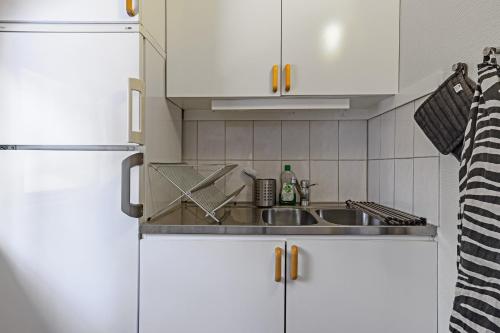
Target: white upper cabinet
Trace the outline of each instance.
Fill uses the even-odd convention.
[[[283,0],[282,62],[284,68],[290,64],[290,87],[289,92],[283,84],[282,93],[288,95],[354,95],[377,94],[393,94],[398,92],[399,40],[399,0],[366,1],[362,0],[310,0],[306,2],[302,0]]]
[[[167,97],[262,97],[288,95],[307,96],[394,94],[398,92],[399,39],[399,0],[368,1],[356,0],[312,0],[305,2],[301,0],[256,0],[252,1],[234,0],[167,0]],[[273,65],[279,65],[278,74],[273,69]]]
[[[281,53],[281,0],[255,0],[251,1],[241,0],[167,0],[167,96],[172,97],[190,97],[279,96],[279,67],[273,72],[273,66],[280,65]],[[277,86],[273,90],[273,80]]]

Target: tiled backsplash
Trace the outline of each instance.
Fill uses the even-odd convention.
[[[368,158],[368,200],[373,201],[421,216],[426,217],[432,224],[439,224],[439,175],[440,161],[438,152],[415,122],[413,116],[416,109],[423,102],[424,98],[422,98],[379,116],[368,121]]]
[[[354,121],[184,121],[183,136],[183,160],[192,164],[215,163],[236,163],[240,167],[227,178],[225,184],[219,184],[229,193],[243,183],[248,185],[238,198],[239,201],[252,201],[252,182],[245,176],[241,175],[241,169],[248,167],[255,169],[258,177],[279,179],[280,173],[285,164],[290,164],[299,179],[309,179],[319,185],[311,189],[311,199],[316,202],[343,201],[348,199],[366,200],[367,192],[367,121],[358,120]]]

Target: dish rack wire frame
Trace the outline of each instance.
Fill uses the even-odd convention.
[[[234,199],[246,187],[243,185],[227,196],[215,186],[215,183],[235,169],[239,165],[235,164],[226,165],[218,168],[207,177],[202,176],[196,169],[202,166],[220,166],[220,164],[211,164],[195,165],[175,163],[150,163],[149,167],[156,171],[159,175],[166,179],[181,192],[181,195],[168,204],[167,207],[156,212],[152,216],[148,218],[148,221],[163,214],[171,209],[172,205],[184,198],[186,198],[194,203],[199,207],[210,217],[219,224],[221,220],[216,216],[216,212]]]
[[[389,225],[399,225],[403,226],[408,225],[427,225],[427,221],[426,218],[420,217],[392,208],[381,205],[374,202],[364,201],[357,201],[347,200],[345,205],[349,208],[355,208],[359,209],[364,212],[372,215]]]

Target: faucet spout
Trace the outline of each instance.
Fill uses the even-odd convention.
[[[310,202],[310,189],[313,185],[314,186],[318,184],[310,184],[309,180],[301,180],[300,183],[300,187],[295,178],[295,182],[292,178],[292,183],[296,189],[300,197],[300,202],[301,206],[309,206]]]

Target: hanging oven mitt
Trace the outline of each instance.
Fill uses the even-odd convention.
[[[455,72],[442,83],[439,88],[428,97],[415,113],[414,118],[417,123],[429,139],[440,152],[445,155],[452,153],[459,161],[461,154],[465,130],[468,120],[468,116],[476,86],[476,83],[467,76],[467,65],[464,63],[459,63]]]

